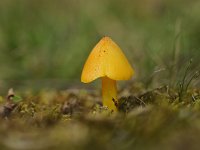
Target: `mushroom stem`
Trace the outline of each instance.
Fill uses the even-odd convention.
[[[114,111],[117,111],[117,107],[116,107],[114,102],[113,99],[117,101],[117,90],[116,81],[111,79],[107,77],[102,77],[102,92],[103,102],[103,106],[107,106],[110,109]]]

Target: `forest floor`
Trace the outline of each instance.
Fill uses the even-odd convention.
[[[176,150],[199,149],[200,145],[200,90],[193,88],[186,91],[175,90],[168,87],[164,86],[148,91],[143,91],[140,86],[133,86],[127,87],[119,92],[119,101],[118,106],[119,112],[112,112],[105,107],[102,107],[100,94],[96,91],[89,91],[81,89],[71,89],[60,91],[52,90],[40,91],[39,93],[25,92],[18,97],[11,88],[6,98],[1,97],[0,108],[1,117],[0,122],[0,145],[2,150],[16,149],[17,150],[46,149],[50,150],[57,149],[61,150],[68,149],[72,150],[76,149],[80,150],[85,149],[90,150],[108,150],[112,149],[119,150],[134,149],[141,150],[145,149],[152,150]],[[131,95],[126,97],[122,95]]]

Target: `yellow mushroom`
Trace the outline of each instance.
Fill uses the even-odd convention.
[[[107,37],[103,37],[92,50],[84,66],[81,77],[81,81],[84,83],[88,83],[96,79],[101,77],[102,79],[102,87],[103,105],[108,107],[110,109],[116,111],[117,109],[113,100],[117,101],[117,91],[116,80],[127,80],[131,78],[134,72],[131,66],[120,48],[111,38]]]

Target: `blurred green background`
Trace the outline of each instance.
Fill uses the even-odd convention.
[[[79,82],[82,68],[89,53],[100,38],[106,35],[111,37],[122,49],[136,70],[136,80],[144,82],[146,84],[150,84],[156,80],[158,84],[175,81],[179,70],[184,69],[188,61],[192,58],[194,61],[192,67],[194,71],[199,69],[200,43],[200,0],[102,0],[98,1],[90,0],[61,0],[57,1],[53,0],[0,0],[0,77],[1,83],[6,82],[15,81],[20,82],[26,80],[40,81],[44,80],[49,81],[54,81]]]

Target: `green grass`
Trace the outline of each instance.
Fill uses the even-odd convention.
[[[199,14],[200,14],[199,7],[200,3],[197,1],[190,2],[177,0],[163,1],[159,1],[152,0],[142,3],[138,1],[127,1],[122,4],[119,0],[103,0],[99,2],[95,2],[91,0],[84,2],[80,0],[75,2],[72,0],[54,1],[38,0],[2,0],[0,3],[0,51],[0,78],[7,81],[16,80],[65,79],[69,81],[75,80],[79,80],[81,71],[84,63],[89,53],[101,37],[105,35],[109,36],[119,44],[136,70],[137,79],[141,81],[148,81],[148,76],[154,73],[155,70],[164,69],[162,76],[163,82],[171,78],[171,71],[175,65],[179,70],[185,63],[192,58],[196,61],[195,67],[199,67],[198,58],[200,54],[199,47],[199,27],[200,23]],[[157,79],[159,83],[161,79]]]

